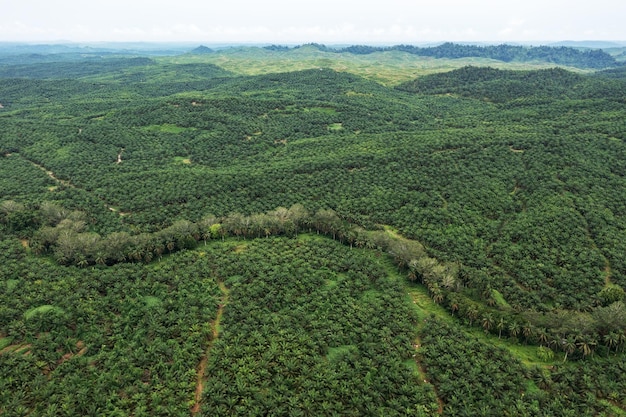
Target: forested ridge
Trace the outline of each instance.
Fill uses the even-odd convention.
[[[582,50],[570,47],[538,46],[527,46],[503,44],[497,45],[472,45],[447,42],[436,46],[420,47],[412,45],[398,45],[382,47],[363,45],[354,45],[346,47],[330,47],[320,44],[308,44],[322,51],[337,53],[368,54],[377,52],[394,51],[406,52],[414,55],[437,58],[454,58],[476,57],[493,59],[505,62],[538,60],[545,61],[560,65],[568,65],[574,67],[600,69],[617,66],[616,60],[608,53],[600,49],[588,49]],[[275,45],[271,45],[264,48],[274,51],[284,51],[290,48]]]
[[[626,280],[626,161],[625,126],[626,79],[619,69],[579,75],[560,68],[516,72],[476,66],[424,76],[391,88],[353,74],[323,68],[250,76],[239,75],[214,65],[137,57],[111,57],[79,64],[0,66],[0,346],[0,415],[624,415],[626,406],[623,353],[626,342],[626,308],[623,303]]]

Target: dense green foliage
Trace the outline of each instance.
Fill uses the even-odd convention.
[[[445,404],[444,415],[461,416],[574,416],[615,415],[619,410],[605,400],[610,400],[623,407],[626,384],[623,374],[623,363],[613,364],[594,360],[593,365],[575,369],[556,366],[549,370],[542,367],[527,367],[504,349],[491,346],[475,338],[469,337],[458,328],[430,318],[424,328],[422,340],[425,346],[420,350],[425,365],[433,377],[437,393]]]
[[[535,46],[527,47],[507,44],[482,46],[447,42],[437,46],[425,47],[419,47],[411,45],[398,45],[387,47],[377,47],[365,45],[356,45],[340,48],[334,48],[323,45],[315,44],[312,45],[323,51],[340,53],[344,52],[356,54],[370,54],[375,52],[392,51],[401,51],[416,55],[437,58],[453,58],[476,57],[493,59],[506,62],[519,61],[529,61],[540,60],[562,65],[566,65],[575,67],[601,69],[616,66],[616,61],[614,57],[600,49],[592,50],[581,50],[570,47]],[[275,51],[284,49],[279,46],[273,45],[265,48]]]
[[[431,386],[420,381],[412,358],[414,351],[411,345],[415,321],[398,282],[389,277],[377,261],[327,240],[270,240],[260,239],[239,247],[218,264],[216,275],[228,277],[225,282],[232,287],[223,322],[224,334],[213,347],[207,371],[209,376],[205,389],[203,415],[308,415],[313,416],[336,415],[432,415],[437,407]]]
[[[18,65],[8,65],[0,67],[0,77],[5,78],[36,78],[40,79],[57,78],[64,78],[69,79],[111,72],[118,72],[121,70],[138,66],[146,66],[154,63],[151,59],[145,58],[112,58],[110,59],[102,59],[86,60],[78,65],[74,62],[57,62],[36,64]]]
[[[521,76],[487,70],[465,70],[453,72],[457,85],[449,90],[468,90],[468,100],[439,95],[441,87],[434,87],[436,95],[412,94],[390,90],[350,75],[324,70],[203,81],[204,90],[154,98],[157,82],[131,86],[127,104],[115,105],[106,96],[120,94],[121,86],[114,81],[98,100],[96,90],[63,88],[58,103],[11,112],[12,103],[5,107],[3,145],[10,155],[43,166],[65,183],[45,198],[66,200],[64,193],[103,201],[95,206],[72,196],[67,208],[78,208],[98,218],[95,231],[156,231],[178,220],[198,221],[208,212],[221,217],[235,211],[250,214],[299,203],[311,210],[332,207],[346,220],[368,226],[378,223],[393,225],[425,244],[434,256],[470,267],[468,282],[481,270],[486,273],[511,305],[544,309],[560,306],[584,310],[596,304],[607,274],[617,284],[625,284],[623,193],[616,192],[624,187],[623,97],[624,81],[610,79],[612,96],[599,99],[594,92],[604,87],[601,78],[586,79],[556,70],[526,75],[537,94],[511,92],[507,81]],[[541,79],[563,92],[569,85],[576,96],[545,97]],[[48,113],[58,121],[39,129],[36,121]],[[182,91],[191,85],[183,81],[170,84],[173,91]],[[22,87],[26,95],[42,90],[36,83],[31,90]],[[498,104],[483,101],[485,89]],[[501,90],[481,86],[499,81]],[[466,74],[478,73],[476,82],[468,81]],[[23,98],[14,107],[27,106]],[[441,85],[435,75],[432,86]],[[167,83],[159,91],[167,93]]]
[[[522,72],[473,67],[422,77],[392,89],[349,73],[322,68],[256,76],[238,76],[214,65],[119,57],[75,63],[65,59],[53,65],[0,65],[0,415],[189,415],[190,409],[208,415],[432,415],[442,410],[445,415],[617,415],[624,412],[623,350],[626,344],[626,193],[626,79],[621,69],[582,75],[559,69]],[[418,320],[403,289],[404,277],[423,285],[437,308],[445,307],[454,325]],[[535,345],[537,360],[551,368],[521,362],[503,346]],[[413,348],[419,328],[421,348]]]
[[[596,98],[612,99],[614,101],[623,103],[626,96],[623,80],[615,81],[609,79],[620,72],[610,71],[599,73],[594,77],[586,77],[557,68],[533,71],[514,71],[500,70],[491,68],[466,67],[449,73],[442,73],[416,79],[398,86],[399,89],[423,94],[453,94],[500,103],[511,101],[528,100],[551,100],[559,99],[582,100]]]
[[[195,367],[210,330],[205,324],[214,318],[220,293],[208,268],[195,262],[195,258],[184,254],[147,267],[128,264],[102,269],[80,269],[59,267],[45,259],[26,257],[21,253],[19,242],[4,241],[2,262],[3,280],[1,291],[0,330],[4,349],[0,355],[0,411],[6,416],[31,415],[178,415],[187,414],[195,383]]]
[[[145,267],[130,263],[94,269],[65,268],[21,254],[18,246],[4,248],[3,271],[14,271],[3,284],[0,333],[7,336],[0,360],[3,377],[0,404],[5,415],[70,415],[105,414],[186,415],[193,398],[196,369],[206,343],[212,339],[209,321],[214,320],[220,298],[217,282],[223,282],[230,290],[222,324],[224,333],[210,351],[202,410],[207,415],[259,414],[294,415],[298,410],[311,415],[359,415],[384,413],[394,415],[430,415],[437,407],[431,386],[422,384],[411,362],[415,320],[397,279],[389,277],[377,259],[324,238],[292,240],[271,238],[242,243],[235,241],[200,246],[197,251],[176,254]],[[82,389],[73,388],[78,380]]]

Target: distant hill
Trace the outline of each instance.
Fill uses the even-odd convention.
[[[545,62],[585,69],[605,69],[622,65],[615,52],[611,55],[603,49],[618,49],[624,47],[625,43],[602,41],[565,41],[543,46],[536,46],[505,44],[496,45],[480,44],[465,44],[448,42],[436,45],[403,45],[387,46],[357,45],[345,46],[337,45],[331,46],[315,43],[290,47],[285,45],[271,45],[261,47],[267,51],[278,52],[308,48],[330,53],[348,53],[358,55],[365,55],[378,52],[399,51],[419,56],[450,59],[471,58],[482,58],[498,60],[504,62]],[[0,64],[28,64],[40,62],[65,61],[76,61],[89,56],[96,58],[104,55],[129,56],[169,56],[182,54],[201,55],[214,53],[216,49],[201,45],[192,49],[192,45],[187,44],[129,43],[105,43],[89,45],[66,44],[35,45],[0,42]]]
[[[475,67],[470,66],[444,73],[434,74],[418,78],[412,81],[399,85],[397,89],[421,94],[436,95],[445,95],[449,94],[480,99],[492,102],[501,103],[523,98],[560,99],[573,98],[588,98],[597,97],[624,102],[626,95],[626,85],[623,81],[605,82],[599,82],[600,78],[623,79],[625,73],[623,69],[598,72],[594,78],[586,77],[558,68],[528,71],[519,71],[501,70],[485,67]]]
[[[390,51],[399,51],[415,55],[439,58],[455,59],[472,57],[492,59],[507,62],[528,62],[532,61],[545,62],[585,69],[602,69],[614,67],[620,65],[613,56],[600,49],[590,49],[582,50],[572,47],[558,46],[526,46],[505,44],[497,45],[485,45],[463,44],[447,42],[436,46],[422,47],[410,45],[380,46],[356,45],[340,48],[335,48],[315,43],[294,47],[296,49],[303,47],[312,47],[324,52],[339,53],[348,53],[362,55]],[[276,46],[270,49],[276,51]]]
[[[32,55],[39,55],[39,61],[33,60],[23,63],[38,62],[42,62],[44,59],[49,61],[53,60],[58,61],[58,57],[80,57],[84,58],[88,56],[96,57],[105,55],[160,56],[168,56],[181,54],[186,52],[194,45],[185,43],[168,43],[120,42],[107,42],[88,44],[60,43],[46,44],[30,44],[11,42],[0,42],[0,63],[15,63],[15,60],[8,62],[5,60],[15,57],[22,57]]]
[[[215,52],[210,48],[207,47],[203,45],[200,46],[194,49],[189,53],[194,54],[207,54]]]
[[[601,71],[595,74],[596,76],[601,77],[610,78],[614,78],[626,80],[626,66],[621,67],[607,70]]]
[[[39,62],[31,64],[23,63],[25,64],[0,66],[0,78],[21,78],[46,79],[75,78],[121,71],[133,67],[141,67],[154,64],[152,59],[144,57],[136,57],[132,58],[89,58],[80,60],[79,65],[76,61],[63,60],[55,62]]]
[[[596,41],[591,40],[587,41],[564,41],[552,43],[548,44],[548,46],[555,47],[561,47],[584,48],[592,48],[599,49],[614,48],[618,48],[626,46],[626,42],[614,41]]]
[[[263,48],[270,51],[286,51],[290,50],[290,47],[282,45],[278,45],[272,44],[273,45],[264,46]]]

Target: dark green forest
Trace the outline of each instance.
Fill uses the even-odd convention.
[[[337,53],[366,54],[389,51],[399,51],[424,57],[443,58],[453,58],[475,57],[492,59],[505,62],[521,61],[522,62],[538,60],[561,65],[568,65],[580,68],[602,69],[616,66],[616,60],[608,53],[600,49],[579,49],[562,46],[558,47],[552,46],[526,46],[503,44],[485,46],[447,42],[437,46],[421,47],[410,45],[400,45],[380,47],[365,45],[354,45],[346,47],[330,47],[320,44],[309,44],[322,51]],[[269,45],[266,49],[276,51],[286,50],[288,47],[277,45]]]
[[[506,62],[533,60],[588,69],[582,73],[559,67],[522,71],[478,65],[426,75],[391,86],[345,71],[323,67],[246,76],[208,63],[140,55],[27,60],[7,59],[0,69],[0,416],[110,415],[309,416],[615,416],[626,415],[626,305],[626,72],[603,52],[565,48],[540,49],[443,45],[437,50]],[[273,46],[263,52],[283,57],[303,50]],[[375,48],[354,46],[338,52],[357,55],[375,52]],[[193,53],[220,53],[204,48]]]

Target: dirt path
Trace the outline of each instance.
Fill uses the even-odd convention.
[[[419,312],[420,320],[418,327],[419,331],[421,331],[422,323],[423,318],[430,314],[434,314],[443,321],[452,321],[452,319],[444,308],[434,303],[425,291],[416,287],[409,287],[407,291],[414,305]],[[443,413],[444,404],[438,393],[435,385],[430,382],[427,370],[423,363],[421,363],[420,358],[419,351],[422,345],[421,339],[417,336],[412,344],[415,351],[414,359],[417,366],[420,377],[423,381],[423,383],[432,385],[433,389],[438,405],[438,414],[442,415]]]
[[[434,394],[435,394],[436,400],[438,404],[438,414],[442,415],[443,413],[444,404],[442,400],[438,394],[437,389],[434,384],[429,381],[427,377],[427,371],[425,367],[419,359],[419,355],[416,353],[414,357],[420,376],[423,381],[423,383],[432,385]],[[421,340],[418,335],[414,341],[414,345],[413,346],[417,353],[421,347]]]
[[[23,159],[27,161],[44,172],[52,179],[56,182],[66,187],[73,188],[77,188],[76,186],[69,181],[60,179],[59,178],[55,176],[54,172],[48,170],[43,166],[31,160],[24,157],[24,156],[20,155]]]
[[[23,156],[24,155],[17,154],[23,159],[36,167],[44,172],[52,179],[59,184],[69,188],[80,189],[76,185],[71,182],[67,180],[63,180],[57,177],[54,172],[47,169],[43,166]],[[110,211],[115,212],[122,217],[127,215],[131,213],[120,211],[114,207],[110,206],[107,202],[100,198],[104,204]],[[118,156],[119,163],[121,161],[121,154],[124,149],[123,147]],[[55,188],[51,188],[52,191]]]
[[[126,148],[121,148],[121,149],[118,154],[117,157],[117,159],[116,164],[120,164],[122,161],[121,156],[122,158],[122,154],[125,149]]]
[[[25,355],[30,354],[30,349],[32,345],[30,344],[13,344],[15,345],[10,345],[0,350],[0,355],[6,354],[9,353],[24,354]]]
[[[222,294],[219,305],[216,317],[211,323],[212,330],[211,339],[208,341],[206,350],[198,366],[196,387],[195,392],[195,401],[191,411],[192,416],[196,415],[200,412],[203,388],[207,379],[206,368],[211,349],[215,341],[219,337],[220,325],[224,310],[229,298],[229,290],[222,281],[218,280],[218,285]]]

